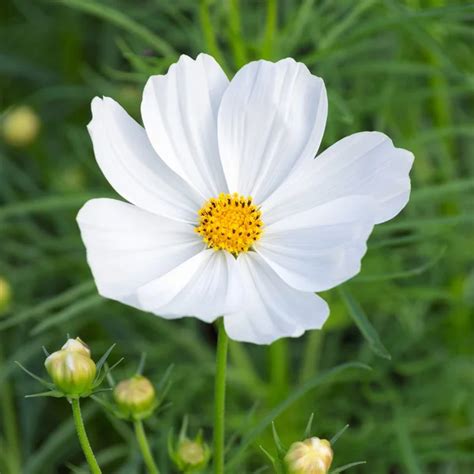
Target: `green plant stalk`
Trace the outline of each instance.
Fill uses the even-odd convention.
[[[154,460],[146,435],[143,425],[143,423],[140,419],[134,422],[136,438],[141,452],[148,471],[151,474],[159,474],[159,470]]]
[[[289,386],[288,379],[288,373],[289,369],[288,364],[289,360],[288,353],[288,341],[284,339],[280,339],[269,346],[269,364],[270,386],[271,387],[270,394],[270,405],[273,406],[277,404],[284,399],[287,394]]]
[[[276,0],[267,0],[267,14],[266,23],[261,53],[262,59],[272,59],[273,55],[274,39],[276,35],[277,25],[278,6]]]
[[[75,425],[80,444],[92,474],[101,474],[102,472],[98,464],[92,449],[86,432],[81,413],[80,402],[78,398],[72,398],[71,402],[74,420]]]
[[[218,44],[209,9],[210,8],[210,4],[209,0],[200,0],[199,9],[199,17],[201,29],[203,33],[205,39],[207,51],[211,55],[212,55],[221,66],[228,75],[229,73],[229,69],[225,60],[218,45]]]
[[[233,52],[235,64],[240,69],[247,61],[247,57],[245,45],[242,38],[241,31],[240,9],[239,0],[231,0],[229,6],[229,38]]]
[[[5,454],[5,461],[7,468],[11,470],[11,472],[21,472],[21,452],[19,444],[19,438],[17,426],[16,413],[11,387],[9,383],[3,383],[3,393],[0,394],[0,402],[6,446],[8,447]],[[0,367],[3,362],[3,356],[0,344]]]
[[[319,367],[319,363],[321,355],[321,351],[323,338],[323,332],[319,330],[315,330],[310,332],[307,339],[303,361],[302,367],[300,375],[300,382],[304,382],[316,375]]]
[[[226,378],[227,355],[228,349],[228,337],[225,331],[223,318],[220,318],[217,323],[218,329],[218,336],[216,356],[215,390],[214,413],[214,437],[213,441],[214,449],[213,455],[214,459],[214,474],[224,474],[225,428],[225,400]]]

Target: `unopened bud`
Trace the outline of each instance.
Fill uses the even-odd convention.
[[[314,437],[301,442],[297,442],[292,444],[285,457],[285,461],[288,469],[288,474],[327,474],[333,459],[333,452],[329,441]]]
[[[186,438],[179,441],[176,455],[184,469],[188,472],[195,470],[200,470],[204,468],[207,463],[210,456],[207,444],[201,441],[186,439]]]
[[[12,146],[19,146],[19,147],[28,145],[34,141],[39,133],[40,125],[40,120],[38,116],[30,106],[18,106],[7,113],[2,124],[2,130],[5,141]]]
[[[7,311],[10,305],[12,294],[11,286],[7,280],[1,277],[0,278],[0,316]]]
[[[68,339],[61,349],[65,351],[76,352],[80,353],[90,358],[91,356],[91,352],[88,346],[78,337],[75,339]]]
[[[211,456],[211,452],[209,447],[203,440],[202,432],[200,430],[194,439],[189,439],[186,434],[187,428],[187,418],[185,418],[178,441],[175,445],[171,440],[168,446],[169,454],[179,471],[184,473],[201,472],[207,465]]]
[[[54,352],[46,359],[45,364],[46,369],[57,389],[68,396],[75,396],[87,394],[91,391],[96,374],[96,366],[94,362],[90,357],[90,352],[86,345],[79,339],[69,339],[61,350]]]
[[[135,420],[146,418],[152,413],[156,406],[156,393],[154,388],[150,381],[145,377],[141,375],[136,375],[129,379],[121,381],[114,389],[114,398],[117,404],[124,415]]]

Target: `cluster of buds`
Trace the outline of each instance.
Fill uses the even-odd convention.
[[[185,417],[177,442],[174,442],[171,434],[168,441],[168,449],[170,457],[180,472],[187,473],[199,472],[206,468],[211,456],[211,452],[209,446],[204,442],[202,432],[201,430],[192,440],[187,435],[187,418]]]
[[[48,356],[45,362],[45,367],[54,384],[56,389],[69,397],[86,396],[92,391],[97,370],[95,362],[91,359],[91,353],[89,347],[79,338],[75,339],[68,339],[66,343],[62,346],[61,350],[55,352]]]

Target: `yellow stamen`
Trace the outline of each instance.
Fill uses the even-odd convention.
[[[258,207],[252,203],[252,198],[239,195],[238,193],[228,194],[221,193],[217,198],[212,198],[205,203],[198,213],[199,217],[199,224],[194,230],[201,235],[208,247],[217,250],[225,250],[235,255],[239,253],[248,251],[254,243],[261,237],[263,229],[263,223],[261,219],[261,212]]]

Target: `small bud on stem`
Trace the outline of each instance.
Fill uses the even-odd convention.
[[[292,444],[285,457],[285,461],[288,469],[288,474],[327,474],[333,459],[333,452],[329,441],[313,437],[301,442],[297,442]]]
[[[156,393],[154,388],[150,381],[145,377],[141,375],[136,375],[131,378],[120,382],[114,389],[114,398],[118,406],[124,415],[134,420],[138,420],[146,418],[151,415],[157,404]]]
[[[96,374],[96,366],[90,355],[90,349],[78,338],[76,339],[69,339],[60,350],[53,353],[46,359],[45,364],[46,369],[57,389],[68,396],[75,397],[88,394],[92,390],[94,381]]]

